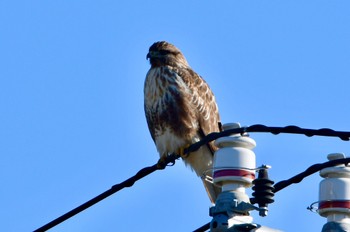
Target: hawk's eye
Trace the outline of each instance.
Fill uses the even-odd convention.
[[[159,53],[161,55],[166,55],[170,53],[169,51],[165,50],[160,50]]]

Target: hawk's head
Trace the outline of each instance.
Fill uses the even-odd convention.
[[[161,41],[159,42],[155,42],[149,49],[149,51],[146,58],[150,59],[150,63],[152,67],[157,67],[166,65],[175,66],[188,66],[188,64],[185,58],[179,49],[177,48],[173,45],[165,41]]]

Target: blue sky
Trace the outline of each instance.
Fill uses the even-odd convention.
[[[143,110],[143,82],[150,65],[145,58],[149,47],[154,41],[167,40],[182,50],[191,66],[208,82],[216,96],[223,123],[239,122],[243,125],[263,124],[271,126],[295,125],[307,128],[329,128],[350,132],[349,88],[350,36],[349,1],[213,1],[35,1],[4,1],[0,2],[0,125],[1,231],[32,231],[129,177],[145,166],[153,165],[159,158],[148,130]],[[57,231],[191,231],[210,221],[208,214],[210,203],[199,179],[179,160],[175,166],[148,176],[129,189],[125,189],[52,229]],[[326,155],[334,151],[350,154],[349,143],[338,139],[290,135],[250,134],[257,143],[255,151],[258,165],[271,164],[270,177],[277,182],[297,174],[312,164],[326,161]],[[320,231],[326,219],[306,210],[309,204],[318,200],[318,186],[321,179],[316,173],[301,183],[287,188],[278,193],[267,217],[261,218],[253,212],[255,222],[286,231]]]

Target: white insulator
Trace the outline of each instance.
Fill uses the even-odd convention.
[[[347,221],[349,224],[350,210],[350,167],[343,165],[338,165],[336,166],[327,168],[320,170],[320,176],[324,178],[320,183],[319,194],[319,199],[318,212],[321,216],[326,217],[328,221]],[[334,153],[328,155],[328,159],[332,160],[345,158],[345,155],[341,153]]]
[[[254,152],[251,150],[256,146],[256,142],[252,139],[246,136],[242,136],[239,134],[234,134],[229,136],[220,138],[215,141],[215,145],[219,147],[215,154],[214,158],[213,169],[213,179],[214,183],[220,186],[223,186],[223,191],[226,191],[225,187],[229,189],[234,188],[239,189],[240,186],[245,188],[251,186],[252,182],[255,178],[256,158]],[[230,124],[225,124],[223,127],[224,131],[229,129],[240,128],[240,123],[232,123]]]

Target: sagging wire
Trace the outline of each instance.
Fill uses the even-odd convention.
[[[180,156],[173,154],[168,156],[167,156],[165,160],[162,160],[152,166],[146,167],[137,172],[135,175],[124,181],[111,187],[110,189],[97,196],[81,205],[68,212],[34,231],[35,232],[43,232],[48,230],[68,219],[88,208],[102,200],[108,197],[126,187],[132,187],[135,182],[152,173],[155,171],[166,169],[164,168],[170,164],[171,167]]]
[[[188,154],[197,150],[202,146],[216,139],[234,134],[244,134],[250,132],[267,132],[276,135],[282,133],[299,134],[303,134],[307,136],[318,136],[337,137],[345,141],[350,141],[350,132],[336,131],[329,129],[320,129],[316,130],[312,129],[306,129],[295,126],[279,127],[269,127],[261,124],[252,125],[252,126],[230,129],[220,132],[214,132],[209,134],[199,141],[189,146],[188,148],[184,149],[184,154]],[[167,165],[172,164],[171,166],[175,163],[176,159],[180,159],[180,156],[176,154],[171,154],[163,160],[161,158],[157,163],[152,166],[146,167],[142,169],[133,176],[122,182],[113,186],[108,190],[83,204],[66,213],[34,231],[35,232],[42,232],[48,230],[88,208],[115,193],[126,187],[130,187],[137,181],[157,170],[165,169]]]
[[[201,140],[191,145],[186,149],[184,151],[185,154],[198,150],[201,146],[219,138],[222,137],[228,136],[232,134],[239,134],[243,135],[243,134],[251,132],[258,133],[260,132],[269,133],[276,135],[283,133],[294,134],[302,134],[309,137],[316,136],[337,137],[344,141],[350,141],[350,132],[338,131],[326,128],[318,129],[309,129],[301,128],[296,126],[276,127],[271,127],[259,124],[256,124],[251,126],[231,129],[225,130],[221,132],[215,132],[211,133],[206,136]]]
[[[323,163],[315,164],[311,166],[304,171],[296,175],[289,179],[285,180],[279,182],[274,185],[274,191],[275,193],[287,187],[292,184],[300,183],[304,178],[322,170],[322,169],[335,166],[338,165],[343,164],[348,165],[346,164],[350,163],[350,158],[345,158],[343,159],[339,159],[333,160]]]

